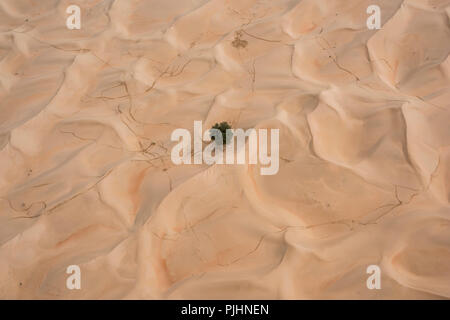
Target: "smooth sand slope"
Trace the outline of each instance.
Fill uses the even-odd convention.
[[[60,0],[0,0],[0,299],[248,299],[385,299],[450,298],[450,0]],[[280,169],[277,175],[261,176],[259,165],[174,165],[170,159],[172,130],[179,128],[193,129],[193,120],[202,120],[205,128],[226,120],[236,128],[278,128],[280,132]],[[382,30],[368,30],[366,8],[375,3],[382,7]],[[66,267],[79,264],[82,274],[82,290],[66,289]],[[367,290],[366,267],[377,264],[382,270],[382,290]],[[68,30],[66,7],[76,3],[82,8],[81,30]]]

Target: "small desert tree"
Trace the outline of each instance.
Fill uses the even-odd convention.
[[[221,124],[217,123],[212,127],[210,131],[212,141],[213,139],[214,141],[216,137],[213,134],[211,130],[214,129],[215,129],[219,130],[222,134],[223,144],[225,144],[231,140],[232,136],[231,130],[229,136],[227,136],[227,129],[231,129],[231,125],[226,122],[222,122],[220,123]]]

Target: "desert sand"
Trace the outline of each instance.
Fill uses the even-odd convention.
[[[0,0],[0,299],[450,299],[450,0]],[[280,167],[277,175],[261,176],[258,165],[174,165],[170,159],[172,131],[178,128],[192,129],[194,120],[202,120],[206,128],[225,120],[235,128],[278,128],[280,132]],[[382,29],[368,30],[366,8],[374,3],[381,7]],[[66,28],[67,6],[74,4],[81,8],[81,30]],[[381,270],[381,290],[369,290],[366,285],[368,265],[378,265]],[[81,290],[68,290],[66,267],[77,264],[81,270]]]

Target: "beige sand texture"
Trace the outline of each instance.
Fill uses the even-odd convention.
[[[450,0],[0,0],[0,299],[450,299]],[[171,160],[171,133],[178,127],[192,131],[194,120],[202,120],[205,128],[226,120],[236,128],[278,128],[280,132],[280,168],[277,175],[261,176],[260,165],[174,165]],[[382,30],[369,30],[366,24],[368,5],[381,6]],[[68,30],[66,8],[73,3],[81,7],[81,30]],[[69,290],[66,285],[68,265],[78,265],[81,270],[81,290]],[[368,265],[381,267],[381,290],[369,290],[366,285]]]

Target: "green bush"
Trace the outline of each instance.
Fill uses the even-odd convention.
[[[211,139],[215,141],[215,137],[212,133],[211,129],[217,129],[222,133],[223,143],[224,144],[225,144],[230,141],[231,137],[232,139],[232,135],[231,131],[230,134],[227,138],[226,131],[228,129],[232,129],[231,125],[226,122],[223,122],[219,123],[221,124],[217,123],[210,129]]]

